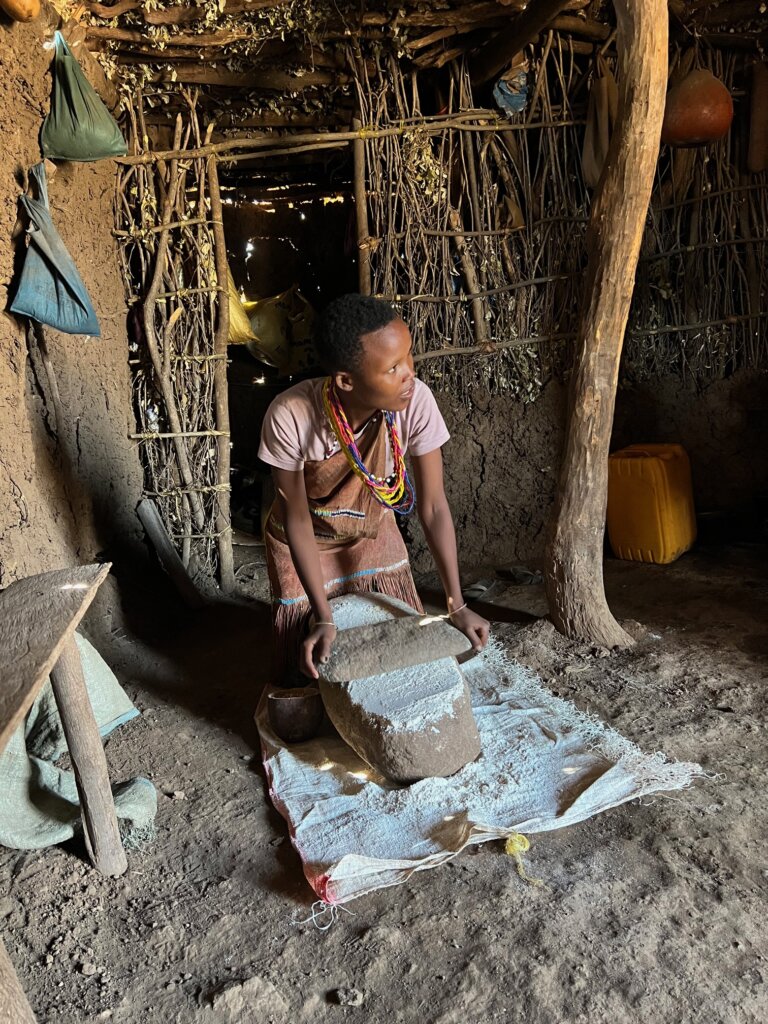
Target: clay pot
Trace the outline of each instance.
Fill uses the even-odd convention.
[[[324,714],[324,705],[319,691],[315,686],[289,689],[277,689],[269,692],[267,698],[267,707],[269,722],[277,736],[287,743],[298,743],[314,738],[320,730]]]
[[[733,101],[726,86],[706,70],[697,70],[690,73],[682,82],[670,89],[667,95],[665,112],[660,140],[670,145],[679,147],[699,145],[722,138],[730,127],[733,117]]]

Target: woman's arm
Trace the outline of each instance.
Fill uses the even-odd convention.
[[[461,591],[456,540],[451,512],[444,490],[442,453],[439,448],[424,455],[412,457],[417,495],[417,506],[419,517],[445,591],[451,622],[469,638],[476,650],[482,649],[488,639],[490,626],[488,621],[466,608]]]
[[[289,471],[273,467],[272,471],[274,480],[280,519],[285,529],[286,538],[297,574],[307,595],[315,619],[320,623],[332,623],[332,614],[325,590],[319,553],[315,538],[306,491],[303,471]],[[327,660],[337,631],[333,625],[314,625],[302,646],[299,665],[302,672],[312,678],[319,678],[314,662]]]

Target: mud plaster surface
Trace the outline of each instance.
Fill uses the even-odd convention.
[[[0,314],[0,587],[31,573],[92,560],[100,552],[133,547],[139,536],[134,509],[140,493],[141,477],[137,444],[127,439],[133,428],[125,319],[125,299],[113,236],[114,161],[91,164],[62,164],[48,185],[52,217],[86,285],[101,324],[101,339],[67,335],[46,328],[46,336],[61,398],[64,422],[56,422],[49,380],[33,345],[30,359],[23,323],[6,313]],[[43,50],[45,24],[42,17],[29,25],[4,22],[0,29],[0,105],[5,113],[0,120],[0,229],[0,302],[4,311],[15,288],[25,242],[18,216],[18,197],[30,166],[40,160],[38,134],[49,103],[51,50]],[[13,244],[9,243],[14,229],[20,232]]]
[[[462,564],[540,561],[544,547],[546,523],[554,497],[566,416],[567,387],[551,381],[534,403],[526,405],[516,399],[473,391],[470,408],[447,394],[435,394],[453,438],[444,449],[446,491],[454,515]],[[656,378],[618,392],[612,450],[634,443],[682,442],[691,458],[695,502],[698,512],[751,507],[762,490],[764,508],[768,501],[768,461],[763,457],[768,438],[768,372],[744,369],[727,380],[715,381],[699,392],[691,382],[674,377]],[[406,527],[415,571],[430,571],[431,559],[418,523],[413,516]]]
[[[702,763],[713,776],[683,794],[623,806],[568,830],[534,837],[525,865],[546,887],[526,885],[498,844],[485,845],[438,870],[414,875],[408,884],[361,899],[325,934],[305,922],[313,899],[280,820],[266,799],[249,718],[266,665],[266,613],[240,609],[164,615],[149,591],[138,597],[136,627],[116,642],[110,658],[144,716],[109,739],[106,752],[116,779],[143,772],[154,779],[161,793],[156,838],[129,854],[130,871],[122,880],[104,880],[83,864],[76,847],[31,853],[0,851],[0,928],[42,1024],[221,1024],[263,1021],[458,1024],[759,1024],[766,1006],[765,814],[768,557],[763,549],[693,552],[669,568],[608,563],[611,606],[640,639],[636,647],[619,655],[568,643],[524,611],[541,603],[540,587],[508,588],[487,610],[511,654],[540,673],[551,690],[601,717],[644,749]]]

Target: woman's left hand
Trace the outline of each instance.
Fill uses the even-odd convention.
[[[490,631],[490,622],[466,607],[453,613],[449,617],[449,621],[469,639],[475,652],[482,650],[488,640]]]

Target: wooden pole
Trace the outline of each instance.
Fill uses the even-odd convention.
[[[393,136],[400,136],[412,130],[414,122],[409,121],[394,127],[382,128],[362,128],[356,131],[338,132],[299,133],[275,135],[260,133],[254,138],[245,136],[191,148],[149,152],[114,158],[115,162],[124,165],[145,164],[169,161],[173,159],[195,159],[216,154],[223,160],[227,160],[221,154],[240,149],[251,151],[270,150],[264,155],[271,156],[276,147],[294,146],[306,149],[315,144],[337,143],[353,141],[358,138],[367,139],[378,139]],[[537,122],[522,124],[511,124],[492,111],[484,111],[474,114],[463,114],[434,121],[429,118],[424,119],[430,133],[437,133],[446,128],[462,131],[467,130],[485,132],[518,130],[581,123],[573,121]]]
[[[607,497],[608,459],[620,358],[657,157],[665,100],[668,59],[668,17],[666,0],[615,0],[620,93],[618,119],[601,179],[596,192],[587,233],[588,264],[570,395],[570,408],[565,447],[549,536],[545,573],[550,610],[555,626],[569,637],[610,647],[631,645],[633,641],[614,619],[606,602],[603,577],[603,546]]]
[[[488,333],[488,325],[485,319],[485,307],[479,282],[471,256],[462,229],[462,223],[460,213],[452,207],[448,209],[448,222],[452,231],[451,239],[456,249],[469,294],[473,317],[473,329],[478,350],[485,355],[493,351],[493,346]]]
[[[87,691],[79,654],[74,638],[70,637],[63,647],[58,660],[51,672],[51,683],[72,763],[79,793],[86,845],[93,864],[102,874],[115,877],[123,874],[127,869],[127,859],[121,843],[104,750]]]
[[[365,141],[360,135],[356,134],[352,144],[353,148],[353,174],[358,256],[358,282],[359,292],[363,295],[370,295],[372,291],[370,254],[370,244],[365,165]],[[362,124],[359,118],[353,118],[352,123],[352,133],[361,133]]]
[[[161,353],[158,344],[155,306],[167,271],[166,262],[170,239],[170,224],[175,220],[173,215],[180,181],[177,158],[171,158],[167,181],[167,189],[162,210],[153,273],[143,304],[143,320],[145,339],[155,374],[157,386],[163,398],[171,430],[181,480],[189,493],[188,498],[196,528],[202,532],[205,528],[205,516],[200,494],[195,492],[195,477],[184,440],[183,427],[172,386],[170,361],[165,358],[167,351]],[[174,150],[178,151],[182,133],[181,115],[178,115],[174,137]]]
[[[0,938],[0,1024],[36,1024],[36,1019],[28,1002],[19,981],[12,963],[8,956],[3,943]]]
[[[216,493],[219,564],[219,580],[222,591],[226,594],[234,593],[235,586],[231,522],[230,491],[230,424],[228,398],[227,364],[226,360],[229,330],[229,293],[221,290],[217,295],[217,316],[214,343],[214,355],[219,356],[214,362],[214,396],[217,437],[217,483],[219,487]],[[216,157],[212,155],[206,160],[210,196],[216,273],[218,283],[224,285],[228,277],[228,267]]]
[[[531,0],[527,7],[513,20],[512,24],[495,35],[481,48],[470,64],[470,74],[472,86],[477,87],[483,84],[496,75],[530,42],[540,34],[567,5],[567,0]]]
[[[111,20],[123,14],[135,11],[139,13],[146,24],[157,25],[173,25],[193,23],[202,19],[203,13],[199,6],[185,7],[172,7],[160,10],[150,10],[139,0],[120,0],[112,5],[87,0],[84,4],[89,13],[105,20]],[[288,0],[225,0],[224,4],[219,6],[220,12],[228,16],[287,5]]]
[[[154,502],[148,498],[143,498],[137,506],[137,514],[153,546],[164,569],[172,581],[182,599],[188,607],[198,609],[204,607],[205,601],[189,576],[182,560],[179,556],[167,532],[161,517]]]

